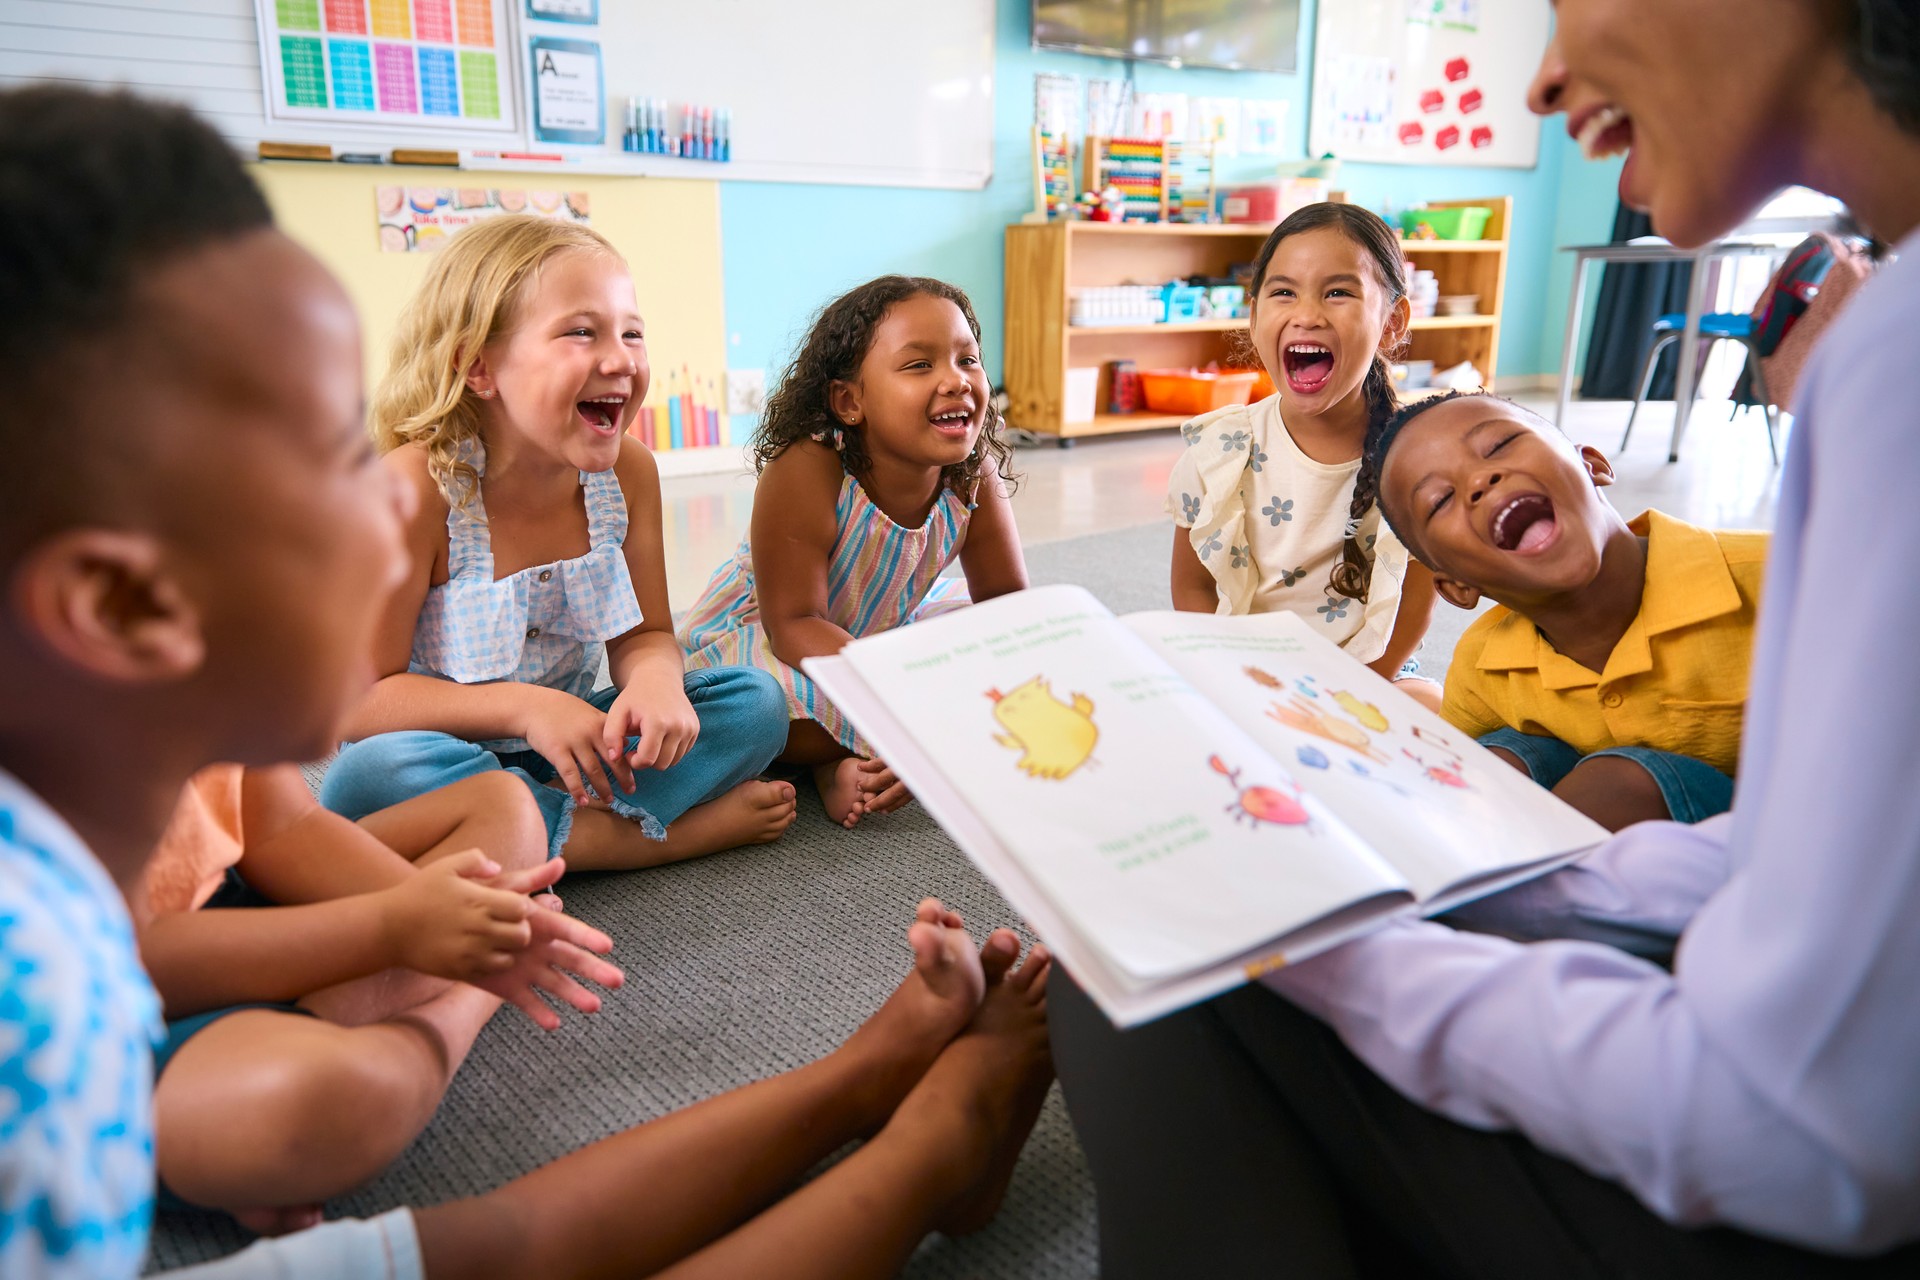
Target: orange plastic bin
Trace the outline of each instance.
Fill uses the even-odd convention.
[[[1199,415],[1222,407],[1247,404],[1258,375],[1254,372],[1229,370],[1216,372],[1189,369],[1140,370],[1139,377],[1147,410],[1158,413]]]

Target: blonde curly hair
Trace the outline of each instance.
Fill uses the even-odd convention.
[[[465,380],[487,344],[513,328],[519,302],[545,262],[563,251],[587,251],[625,261],[604,237],[583,225],[532,215],[493,218],[465,230],[437,255],[424,282],[402,311],[391,343],[389,363],[370,408],[370,428],[382,453],[413,443],[425,446],[430,474],[450,505],[465,506],[477,491],[478,471],[464,456],[467,445],[482,440],[477,399]]]

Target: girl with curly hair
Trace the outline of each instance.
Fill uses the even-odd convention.
[[[1026,570],[1009,501],[1011,453],[982,368],[977,319],[964,292],[937,280],[888,275],[862,285],[823,308],[768,403],[753,446],[759,476],[749,536],[715,574],[681,632],[691,669],[748,664],[772,674],[785,690],[790,724],[781,760],[811,767],[829,816],[850,828],[866,813],[891,812],[909,799],[905,789],[798,667],[805,657],[837,653],[848,641],[1026,587]],[[957,557],[965,581],[939,578]]]
[[[321,801],[353,820],[469,776],[505,768],[530,786],[546,821],[550,856],[566,856],[570,869],[615,870],[657,864],[778,837],[795,815],[791,784],[756,778],[784,741],[783,701],[774,682],[755,670],[684,670],[666,589],[659,477],[649,450],[626,433],[649,387],[646,341],[627,264],[604,238],[584,227],[527,216],[499,218],[469,229],[440,254],[397,325],[391,360],[370,415],[392,477],[414,497],[408,536],[411,570],[389,605],[376,656],[381,677],[349,722],[350,743],[328,772]],[[596,690],[603,661],[612,685]]]

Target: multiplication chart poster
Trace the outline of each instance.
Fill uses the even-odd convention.
[[[509,134],[519,131],[507,49],[512,48],[506,0],[256,0],[269,115],[275,118],[436,127]]]

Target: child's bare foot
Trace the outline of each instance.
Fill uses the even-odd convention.
[[[968,1029],[945,1050],[898,1109],[883,1136],[893,1135],[940,1154],[954,1176],[954,1194],[934,1224],[949,1236],[979,1230],[995,1215],[1054,1077],[1047,1032],[1045,992],[1052,959],[1043,947],[1035,946],[1024,963],[990,986]]]
[[[869,814],[894,812],[912,800],[911,794],[890,768],[878,759],[864,759],[859,761],[859,785],[862,796],[862,811]]]
[[[850,829],[857,823],[864,811],[865,794],[861,786],[861,758],[849,756],[813,767],[813,775],[828,817],[831,821]]]
[[[839,1052],[864,1065],[859,1069],[870,1085],[863,1089],[870,1110],[862,1132],[876,1132],[937,1057],[972,1020],[990,983],[998,983],[1018,953],[1018,938],[1009,930],[996,930],[977,951],[959,915],[931,897],[921,902],[907,936],[914,953],[914,969],[888,999],[849,1039]]]
[[[323,1216],[322,1207],[316,1204],[304,1206],[279,1206],[231,1210],[230,1215],[243,1227],[257,1236],[274,1237],[308,1229],[319,1224]]]
[[[768,843],[778,838],[794,820],[797,811],[794,787],[788,782],[752,779],[739,784],[718,798],[691,809],[668,827],[661,861],[676,861],[750,844]]]

